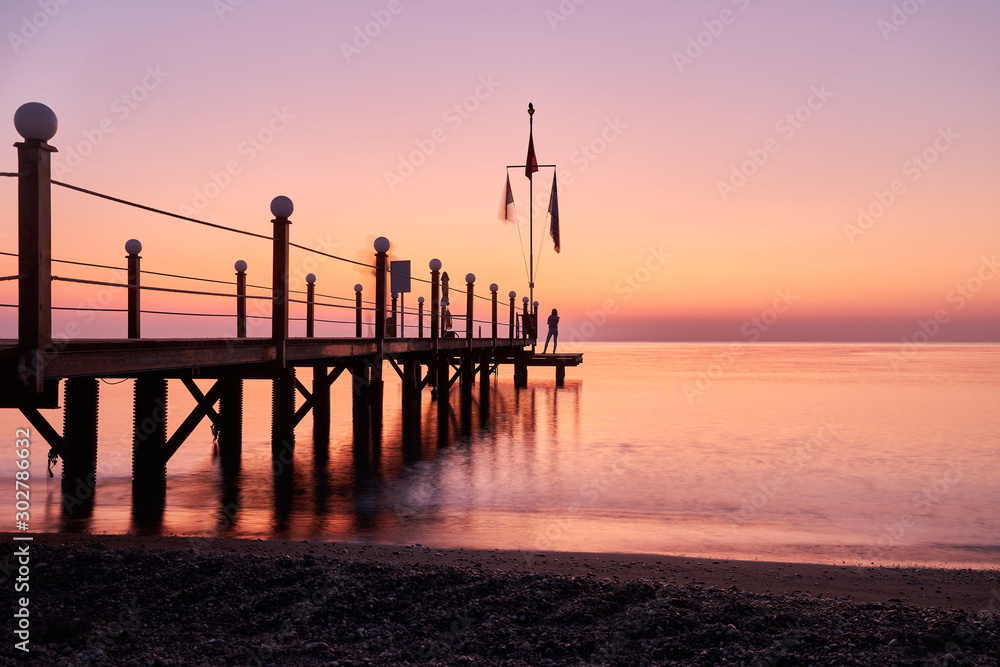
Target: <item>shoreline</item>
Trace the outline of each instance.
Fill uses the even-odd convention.
[[[435,566],[475,567],[510,573],[588,576],[634,581],[642,579],[671,584],[736,589],[757,594],[797,594],[870,603],[897,602],[912,606],[971,611],[989,610],[1000,615],[1000,568],[952,568],[913,566],[865,566],[678,556],[638,553],[576,552],[467,548],[337,541],[247,538],[45,533],[34,535],[34,544],[61,545],[81,541],[98,543],[115,550],[140,548],[165,550],[192,549],[206,553],[240,553],[271,557],[317,555],[364,562],[413,563]],[[15,533],[0,533],[8,544]]]
[[[0,645],[0,662],[28,656],[38,665],[75,666],[178,667],[182,665],[320,665],[329,666],[447,664],[522,665],[685,665],[900,664],[997,665],[1000,658],[1000,571],[914,568],[869,568],[628,554],[540,552],[338,542],[122,535],[36,534],[30,542],[12,540],[20,535],[4,533],[3,571],[11,585],[15,546],[27,545],[30,588],[30,657],[8,643]],[[19,621],[9,614],[6,624],[12,637]]]

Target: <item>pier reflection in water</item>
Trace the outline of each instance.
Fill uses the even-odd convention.
[[[246,408],[242,457],[222,457],[208,425],[203,425],[170,462],[166,504],[146,503],[130,494],[127,387],[102,386],[101,441],[97,488],[91,509],[83,513],[59,506],[58,476],[49,482],[48,531],[85,532],[346,540],[421,541],[420,526],[434,525],[444,515],[464,512],[453,503],[471,491],[451,486],[496,481],[498,457],[532,467],[541,437],[548,442],[561,428],[579,430],[581,381],[570,381],[557,390],[550,377],[520,389],[494,376],[486,396],[477,388],[466,402],[459,391],[451,390],[448,403],[431,400],[427,391],[414,419],[403,419],[399,383],[387,382],[384,421],[380,432],[354,434],[349,411],[332,415],[330,432],[314,434],[311,420],[304,420],[296,430],[294,456],[271,460],[269,382],[246,382]],[[349,382],[333,384],[332,406],[350,405]]]

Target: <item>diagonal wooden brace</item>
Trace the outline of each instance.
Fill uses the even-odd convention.
[[[205,416],[210,413],[215,413],[213,406],[234,381],[232,377],[218,379],[210,390],[200,399],[195,407],[166,443],[164,450],[164,462],[168,462]]]

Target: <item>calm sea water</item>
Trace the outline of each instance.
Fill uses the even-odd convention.
[[[735,349],[721,344],[592,344],[584,347],[585,365],[568,371],[565,388],[556,389],[552,369],[532,369],[528,389],[515,389],[507,367],[491,389],[488,421],[482,421],[477,386],[472,411],[463,415],[456,386],[447,423],[440,428],[436,406],[425,391],[420,444],[403,447],[398,382],[387,368],[385,422],[380,447],[355,447],[351,436],[349,379],[339,379],[332,390],[333,422],[328,450],[314,450],[311,416],[298,427],[293,480],[276,493],[270,463],[269,382],[247,382],[243,465],[238,477],[223,483],[208,424],[204,422],[169,463],[167,504],[159,528],[137,525],[130,508],[131,382],[101,385],[99,476],[94,509],[90,518],[67,520],[60,509],[59,469],[54,480],[43,477],[47,448],[37,435],[32,443],[32,530],[131,533],[148,529],[162,534],[306,538],[471,547],[654,553],[796,561],[1000,567],[1000,346],[928,346],[901,357],[898,345],[756,345]],[[194,403],[180,384],[170,383],[171,432]],[[0,410],[0,427],[10,440],[26,422],[17,411]],[[14,458],[0,459],[0,475],[13,486]],[[61,411],[46,411],[51,423],[61,427]],[[13,501],[6,501],[13,525]]]

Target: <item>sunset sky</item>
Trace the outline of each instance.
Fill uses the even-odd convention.
[[[439,257],[457,285],[472,271],[483,295],[491,282],[527,295],[527,279],[517,227],[497,219],[507,165],[524,164],[528,135],[527,103],[535,105],[534,143],[540,163],[558,165],[562,252],[555,255],[546,229],[550,168],[535,174],[535,244],[540,250],[536,294],[544,313],[559,307],[565,335],[591,339],[704,340],[901,341],[937,317],[934,341],[1000,341],[1000,190],[996,185],[1000,147],[1000,6],[995,0],[793,0],[457,2],[394,0],[330,3],[263,0],[181,0],[165,3],[10,0],[0,6],[0,121],[9,143],[0,171],[16,171],[14,112],[25,101],[45,102],[59,117],[53,176],[58,180],[223,225],[270,235],[269,201],[280,193],[294,199],[292,241],[353,259],[371,261],[375,236],[389,237],[394,259],[411,259],[417,276],[427,277],[427,261]],[[145,269],[231,281],[234,260],[246,259],[250,283],[269,284],[270,244],[54,189],[53,255],[60,259],[124,266],[124,242],[138,238]],[[304,273],[316,272],[320,293],[350,296],[357,281],[372,291],[371,276],[350,265],[292,250],[293,288],[304,289]],[[144,335],[220,335],[233,330],[232,320],[148,316]],[[82,336],[125,335],[123,315],[62,312],[55,318],[54,335],[63,336],[72,322]],[[56,304],[125,307],[123,291],[55,283]],[[16,180],[0,178],[0,251],[16,253]],[[149,293],[145,308],[230,313],[231,301]],[[509,171],[525,245],[528,232],[528,181],[521,169]],[[115,272],[56,264],[54,273],[115,282]],[[16,336],[15,310],[1,309],[0,337]],[[0,282],[0,303],[16,303],[16,283]],[[148,284],[192,289],[196,284],[149,276]],[[16,259],[0,256],[0,275],[16,274]],[[324,311],[324,317],[350,319],[350,311]]]

